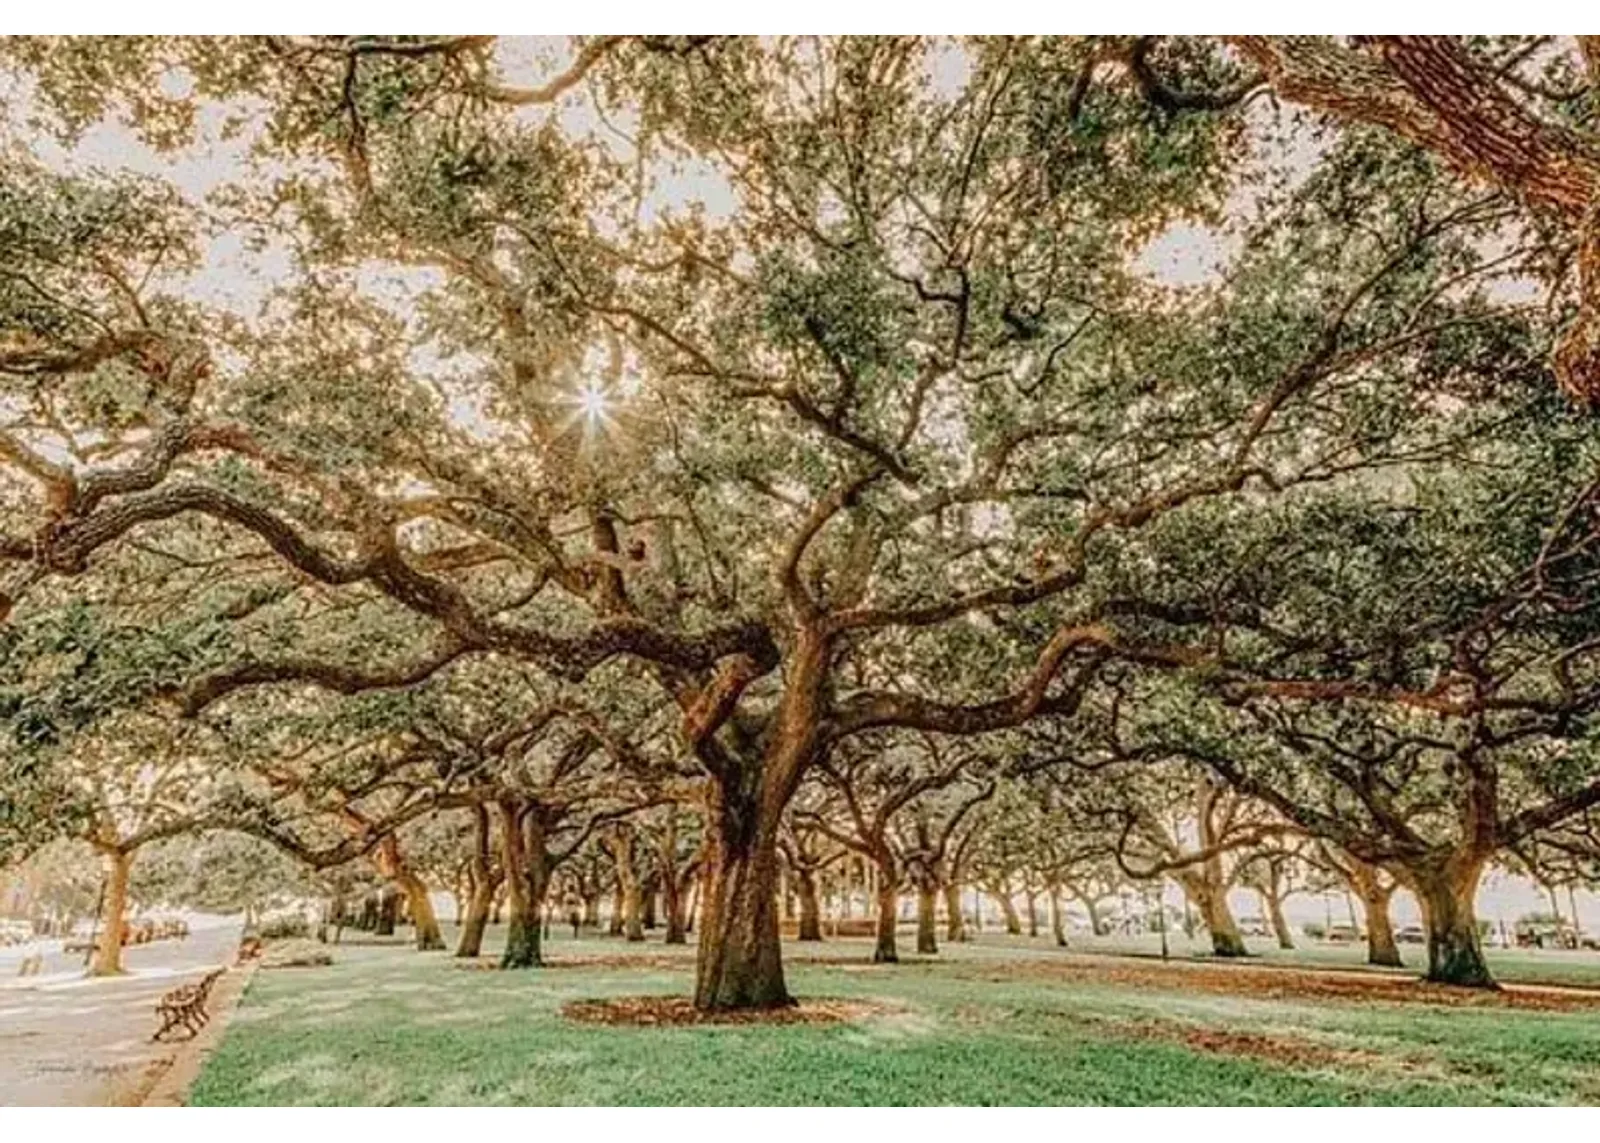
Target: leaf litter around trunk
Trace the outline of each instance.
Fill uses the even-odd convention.
[[[700,1010],[689,997],[653,995],[579,1000],[566,1003],[561,1010],[566,1019],[577,1022],[621,1026],[667,1026],[721,1024],[818,1024],[851,1023],[899,1011],[896,1006],[884,1002],[839,998],[810,998],[790,1006],[762,1009]]]

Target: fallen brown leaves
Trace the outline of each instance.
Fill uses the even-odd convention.
[[[825,1024],[851,1022],[892,1011],[888,1005],[869,1001],[833,998],[812,998],[790,1007],[754,1010],[703,1011],[695,1008],[688,997],[655,995],[572,1001],[563,1006],[561,1015],[576,1022],[627,1026],[662,1026],[760,1024]]]
[[[1380,1064],[1384,1058],[1378,1053],[1359,1049],[1342,1049],[1297,1038],[1153,1021],[1137,1021],[1119,1024],[1117,1034],[1122,1037],[1146,1040],[1161,1040],[1180,1043],[1195,1050],[1217,1055],[1240,1056],[1301,1068],[1317,1068],[1354,1065],[1369,1066]]]
[[[1600,991],[1511,985],[1497,992],[1432,984],[1417,979],[1375,972],[1278,968],[1255,964],[1209,965],[1178,962],[1136,962],[1120,958],[1082,956],[1054,962],[1012,961],[1000,966],[963,966],[956,975],[1004,983],[1030,978],[1149,989],[1196,990],[1214,994],[1274,999],[1420,1004],[1557,1011],[1600,1009]]]

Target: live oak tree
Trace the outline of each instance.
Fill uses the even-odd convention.
[[[799,792],[785,817],[778,843],[790,887],[798,903],[796,935],[800,941],[819,941],[824,940],[821,921],[820,883],[823,874],[849,852],[849,848],[834,840],[822,826],[822,814],[828,810],[826,793],[813,783],[810,798],[804,788]]]
[[[1187,712],[1151,734],[1360,861],[1388,870],[1421,901],[1429,935],[1429,977],[1451,983],[1491,986],[1473,907],[1479,877],[1496,857],[1583,820],[1600,801],[1593,737],[1596,706],[1592,428],[1585,422],[1551,420],[1537,404],[1507,409],[1508,423],[1448,472],[1414,473],[1404,485],[1316,498],[1280,516],[1259,516],[1255,554],[1226,638],[1229,651],[1188,693]]]
[[[817,778],[836,798],[835,804],[810,812],[810,823],[823,834],[874,862],[877,883],[875,963],[897,963],[898,904],[903,886],[910,883],[918,895],[918,953],[937,953],[934,932],[934,907],[947,831],[934,832],[931,804],[970,774],[977,760],[966,749],[943,747],[931,737],[894,739],[883,735],[864,735],[834,751],[819,763]],[[979,796],[962,797],[946,816],[952,831],[968,808],[993,791],[980,785]]]
[[[1400,885],[1399,880],[1380,866],[1368,863],[1324,840],[1315,849],[1317,863],[1334,872],[1353,894],[1362,901],[1367,932],[1368,963],[1381,966],[1399,967],[1403,964],[1395,937],[1391,913],[1392,896]]]
[[[947,46],[923,41],[606,37],[579,44],[570,69],[525,87],[504,80],[485,37],[8,43],[66,139],[116,108],[154,146],[181,146],[204,99],[255,117],[249,146],[275,177],[240,173],[201,207],[161,186],[59,176],[23,160],[5,173],[4,497],[0,533],[8,607],[25,618],[47,593],[146,576],[191,585],[160,625],[173,650],[144,688],[201,714],[241,689],[358,691],[414,685],[460,660],[512,661],[603,692],[613,663],[630,662],[632,689],[676,704],[678,747],[704,770],[707,852],[695,1002],[706,1009],[786,1004],[775,903],[780,828],[794,792],[818,762],[870,730],[979,736],[1074,710],[1109,661],[1192,664],[1204,650],[1134,639],[1115,590],[1148,531],[1224,499],[1249,501],[1442,449],[1462,415],[1431,360],[1450,348],[1488,373],[1509,356],[1504,321],[1475,285],[1509,264],[1477,253],[1510,209],[1382,140],[1352,138],[1300,185],[1257,171],[1239,118],[1192,113],[1156,72],[1174,53],[1117,47],[1123,65],[1101,68],[1107,44],[1069,39],[964,42],[955,71],[933,66]],[[1220,218],[1229,193],[1254,183],[1257,215],[1223,283],[1185,295],[1148,283],[1127,255],[1180,217]],[[259,313],[219,313],[176,281],[203,227],[225,225],[285,259]],[[597,114],[628,110],[639,127],[620,154],[538,116],[540,106],[583,90]],[[727,185],[722,207],[656,209],[674,190],[667,163],[688,157]],[[374,269],[408,273],[412,295],[397,306],[369,287]],[[1205,78],[1235,79],[1232,64],[1180,51]],[[189,96],[155,96],[174,67],[194,81]],[[502,840],[527,841],[525,805]]]

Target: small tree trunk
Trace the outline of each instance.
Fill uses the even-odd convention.
[[[386,936],[394,936],[399,909],[400,895],[388,886],[380,891],[375,935]]]
[[[466,914],[462,924],[455,955],[462,958],[474,958],[480,955],[483,938],[486,930],[493,894],[493,887],[486,884],[480,889],[475,887],[468,899]]]
[[[1429,965],[1427,979],[1433,982],[1480,988],[1498,988],[1483,957],[1473,901],[1486,857],[1467,854],[1452,856],[1438,867],[1420,872],[1411,871],[1412,888],[1421,903],[1427,932]]]
[[[682,945],[687,943],[684,887],[675,873],[669,870],[662,875],[663,910],[665,914],[666,924],[665,943]]]
[[[614,889],[611,912],[607,930],[609,936],[622,936],[624,929],[625,895],[620,879]]]
[[[807,866],[796,869],[795,885],[799,906],[798,939],[802,941],[821,941],[823,937],[815,871]]]
[[[1227,901],[1226,890],[1209,884],[1197,877],[1191,877],[1185,881],[1185,887],[1191,896],[1210,935],[1214,955],[1221,957],[1241,957],[1249,954]]]
[[[1381,966],[1402,967],[1402,962],[1389,912],[1391,899],[1394,889],[1393,884],[1386,888],[1373,883],[1362,896],[1365,911],[1368,943],[1368,963]]]
[[[878,868],[877,891],[876,941],[873,956],[873,963],[898,963],[897,945],[896,941],[898,922],[897,910],[898,902],[898,878],[892,869],[880,864]]]
[[[503,969],[531,967],[542,963],[540,907],[543,897],[542,855],[529,854],[524,836],[521,808],[514,801],[500,803],[499,811],[507,906],[507,937],[501,963]]]
[[[1022,932],[1021,920],[1010,894],[1002,888],[990,889],[990,894],[1000,906],[1004,919],[1006,931],[1009,935],[1020,936]]]
[[[642,886],[642,903],[641,920],[642,928],[646,930],[654,930],[657,926],[657,906],[658,884],[659,878],[653,877],[644,882]]]
[[[917,927],[916,950],[919,955],[934,955],[938,953],[936,934],[936,884],[931,880],[922,880],[917,886]]]
[[[408,871],[399,876],[398,881],[406,897],[415,931],[416,948],[420,951],[442,950],[445,946],[440,926],[426,884],[419,878]]]
[[[129,852],[117,851],[105,851],[106,886],[100,921],[100,932],[90,972],[92,976],[111,976],[123,973],[121,954],[126,925],[124,916],[133,855]]]
[[[1067,947],[1068,943],[1059,887],[1053,886],[1048,891],[1052,933],[1057,947]]]
[[[1270,920],[1279,948],[1285,950],[1293,950],[1295,946],[1292,933],[1283,912],[1281,900],[1277,894],[1261,891],[1259,895],[1265,912]]]
[[[595,929],[599,928],[601,917],[600,913],[601,895],[597,892],[586,894],[583,899],[582,926],[586,928]]]
[[[1035,892],[1026,889],[1025,894],[1027,920],[1030,939],[1039,937],[1040,928],[1036,897]]]
[[[1090,895],[1082,895],[1080,899],[1085,909],[1088,919],[1091,933],[1097,936],[1103,934],[1103,924],[1097,906],[1097,902]]]
[[[642,919],[643,889],[634,863],[633,842],[631,837],[624,836],[614,840],[611,849],[615,860],[621,909],[621,930],[627,941],[636,943],[644,940]]]
[[[954,942],[962,942],[968,939],[963,917],[960,886],[954,881],[945,881],[943,888],[946,912],[946,940]]]

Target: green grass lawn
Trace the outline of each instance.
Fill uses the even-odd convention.
[[[606,962],[506,973],[469,968],[445,954],[418,954],[404,947],[343,946],[331,968],[261,970],[190,1095],[192,1104],[1444,1104],[1600,1102],[1600,1007],[1560,1012],[1314,997],[1249,985],[1250,969],[1221,971],[1061,954],[1042,941],[992,939],[947,949],[937,960],[872,967],[865,941],[788,946],[790,986],[798,996],[875,999],[890,1010],[852,1023],[829,1025],[623,1027],[576,1024],[559,1014],[567,1000],[689,991],[692,966],[690,951],[557,937],[548,949],[554,958],[606,958]],[[1201,974],[1213,978],[1209,990],[1192,984]],[[852,963],[824,963],[810,957],[852,958]]]
[[[1594,950],[1508,949],[1485,948],[1485,956],[1495,977],[1503,983],[1542,984],[1600,988],[1600,953]],[[1280,950],[1273,939],[1253,937],[1245,941],[1252,955],[1272,964],[1366,969],[1366,941],[1335,943],[1313,941],[1297,936],[1300,946],[1293,950]],[[1152,934],[1132,937],[1073,937],[1073,947],[1078,950],[1157,957],[1160,951],[1160,936]],[[1169,952],[1176,958],[1211,959],[1209,942],[1203,936],[1191,942],[1181,932],[1169,935]],[[981,943],[1025,950],[1049,949],[1048,939],[1015,938],[985,934]],[[1426,969],[1426,947],[1420,944],[1401,944],[1400,951],[1405,965],[1419,974]]]

